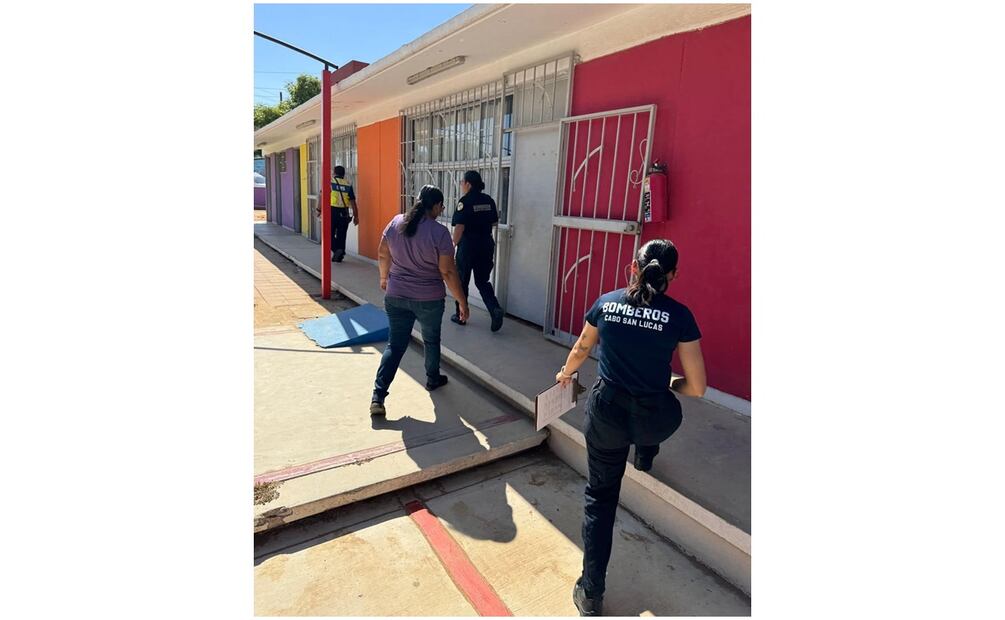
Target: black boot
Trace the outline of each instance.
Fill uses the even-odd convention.
[[[427,378],[426,386],[425,386],[428,391],[432,391],[447,384],[449,379],[444,375],[440,374],[437,378],[433,379]]]
[[[495,307],[491,312],[491,332],[497,332],[501,328],[503,323],[505,312],[501,307]]]
[[[582,585],[582,577],[575,584],[573,592],[573,600],[575,605],[581,616],[598,616],[602,615],[602,606],[603,600],[602,596],[598,597],[589,597]]]

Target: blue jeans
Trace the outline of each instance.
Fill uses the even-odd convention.
[[[389,336],[388,343],[383,353],[375,381],[372,402],[384,402],[410,340],[410,336],[415,320],[418,319],[424,344],[425,362],[425,370],[428,380],[438,379],[440,368],[440,347],[441,327],[445,306],[444,299],[432,301],[417,301],[396,297],[386,296],[384,303],[389,322]]]

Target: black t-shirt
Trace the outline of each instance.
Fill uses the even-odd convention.
[[[624,288],[601,295],[586,315],[586,320],[598,329],[600,342],[598,371],[601,378],[636,395],[667,391],[670,382],[672,354],[679,342],[689,342],[699,339],[701,335],[693,315],[686,306],[665,295],[655,295],[650,306],[633,306],[627,299]]]
[[[461,198],[452,217],[451,226],[464,225],[465,227],[461,241],[467,241],[491,239],[493,225],[499,221],[496,204],[492,198],[486,194],[472,191]]]

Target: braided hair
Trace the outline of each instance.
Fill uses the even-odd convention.
[[[421,221],[425,216],[434,206],[443,202],[444,198],[442,191],[438,188],[428,184],[422,187],[415,203],[412,208],[406,215],[403,221],[400,229],[406,238],[414,236]]]
[[[678,252],[671,240],[661,239],[654,239],[643,245],[639,250],[635,260],[638,266],[638,273],[632,275],[631,281],[626,293],[628,299],[634,306],[648,306],[655,295],[664,293],[669,283],[667,275],[677,270],[678,258]]]

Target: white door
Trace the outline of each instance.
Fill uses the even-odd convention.
[[[508,313],[538,325],[544,325],[545,321],[549,271],[547,267],[551,261],[552,225],[558,169],[560,138],[560,128],[553,126],[515,131],[512,175],[514,179],[511,198],[508,263],[506,278],[506,309]]]

